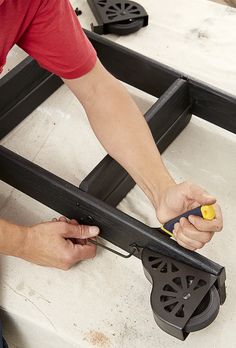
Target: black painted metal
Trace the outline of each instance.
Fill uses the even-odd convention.
[[[133,1],[127,0],[87,0],[88,3],[98,23],[98,25],[91,24],[91,30],[98,34],[102,34],[115,33],[112,29],[118,25],[120,26],[120,35],[125,35],[138,30],[138,28],[143,27],[148,25],[148,16],[144,8],[139,4]],[[141,25],[137,26],[133,25],[136,21],[141,21]]]
[[[177,259],[199,269],[218,276],[222,273],[223,267],[211,261],[199,254],[190,251],[178,245],[174,240],[170,239],[156,228],[149,227],[85,192],[35,164],[27,160],[0,145],[0,179],[35,199],[69,218],[76,218],[80,223],[95,224],[101,228],[101,236],[130,253],[130,246],[134,244],[140,247],[148,247],[163,254]]]
[[[177,78],[181,77],[182,74],[156,61],[109,40],[101,36],[86,30],[85,31],[86,34],[95,48],[99,58],[105,67],[115,76],[119,79],[129,84],[158,98],[164,93]]]
[[[214,88],[194,79],[190,78],[189,80],[189,93],[193,102],[193,108],[192,110],[194,114],[206,120],[234,133],[236,133],[236,96],[231,95],[219,89]]]
[[[145,116],[153,135],[155,141],[160,151],[162,153],[188,123],[191,117],[191,105],[188,94],[188,84],[185,80],[177,79],[160,98],[147,112]],[[107,155],[80,184],[81,189],[102,200],[113,206],[115,206],[122,200],[135,184],[133,180],[123,168],[114,160],[108,155]]]
[[[61,79],[43,69],[32,59],[28,57],[24,60],[0,80],[0,139],[6,135],[48,97],[63,83]]]

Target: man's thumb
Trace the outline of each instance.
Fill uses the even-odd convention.
[[[99,229],[97,226],[79,225],[74,225],[68,224],[68,230],[66,234],[66,237],[73,238],[85,239],[93,237],[96,237],[99,233]]]
[[[197,196],[193,197],[200,205],[210,205],[215,203],[216,201],[216,199],[214,197],[207,193],[203,192],[201,193],[195,195]]]
[[[214,204],[216,201],[216,199],[211,195],[203,189],[201,187],[191,184],[187,186],[187,198],[197,201],[199,204],[203,205],[207,205]]]

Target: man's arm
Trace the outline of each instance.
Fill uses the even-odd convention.
[[[171,177],[163,163],[159,152],[155,144],[150,131],[143,116],[126,90],[120,82],[116,79],[103,67],[101,63],[97,60],[95,67],[88,73],[81,78],[69,80],[64,78],[65,82],[81,102],[86,112],[91,125],[97,137],[109,154],[125,168],[145,193],[151,201],[157,212],[157,216],[161,222],[165,222],[170,219],[200,204],[214,204],[216,200],[199,187],[187,182],[177,185]],[[221,230],[222,226],[222,218],[219,206],[216,204],[216,219],[210,222],[196,217],[190,217],[190,219],[181,219],[181,223],[175,225],[175,235],[178,243],[192,250],[198,249],[211,239],[215,231]]]
[[[86,112],[91,125],[96,135],[108,153],[124,167],[139,185],[149,198],[154,206],[158,204],[158,200],[160,196],[160,192],[175,183],[166,169],[161,159],[160,155],[154,142],[149,128],[143,116],[123,85],[106,70],[98,60],[93,70],[79,79],[69,80],[64,80],[65,82],[81,102]]]

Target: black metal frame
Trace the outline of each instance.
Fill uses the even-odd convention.
[[[98,225],[101,230],[101,236],[116,245],[129,252],[134,244],[137,248],[136,256],[141,258],[142,250],[148,248],[190,266],[196,271],[203,271],[214,277],[215,284],[219,292],[221,304],[225,301],[225,271],[223,267],[204,257],[181,247],[158,229],[151,228],[125,214],[115,208],[134,185],[134,182],[123,168],[109,156],[105,157],[82,182],[79,188],[1,146],[0,147],[0,179],[46,205],[70,218],[76,218],[81,223]],[[110,41],[93,33],[85,31],[97,51],[100,60],[111,73],[121,80],[159,98],[145,115],[156,143],[161,152],[170,144],[188,123],[192,113],[226,129],[236,133],[236,98],[232,96],[182,74],[162,64]],[[44,100],[63,84],[61,79],[39,67],[37,63],[31,58],[27,58],[0,80],[0,138],[4,137],[8,133]],[[168,327],[166,331],[183,340],[187,335],[184,331],[184,327],[172,330]]]

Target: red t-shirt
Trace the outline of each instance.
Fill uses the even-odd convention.
[[[14,44],[18,45],[37,61],[43,67],[61,77],[69,79],[77,78],[85,74],[91,70],[95,64],[96,60],[96,53],[94,49],[84,33],[74,12],[68,0],[0,0],[0,73],[5,62],[7,54]]]

